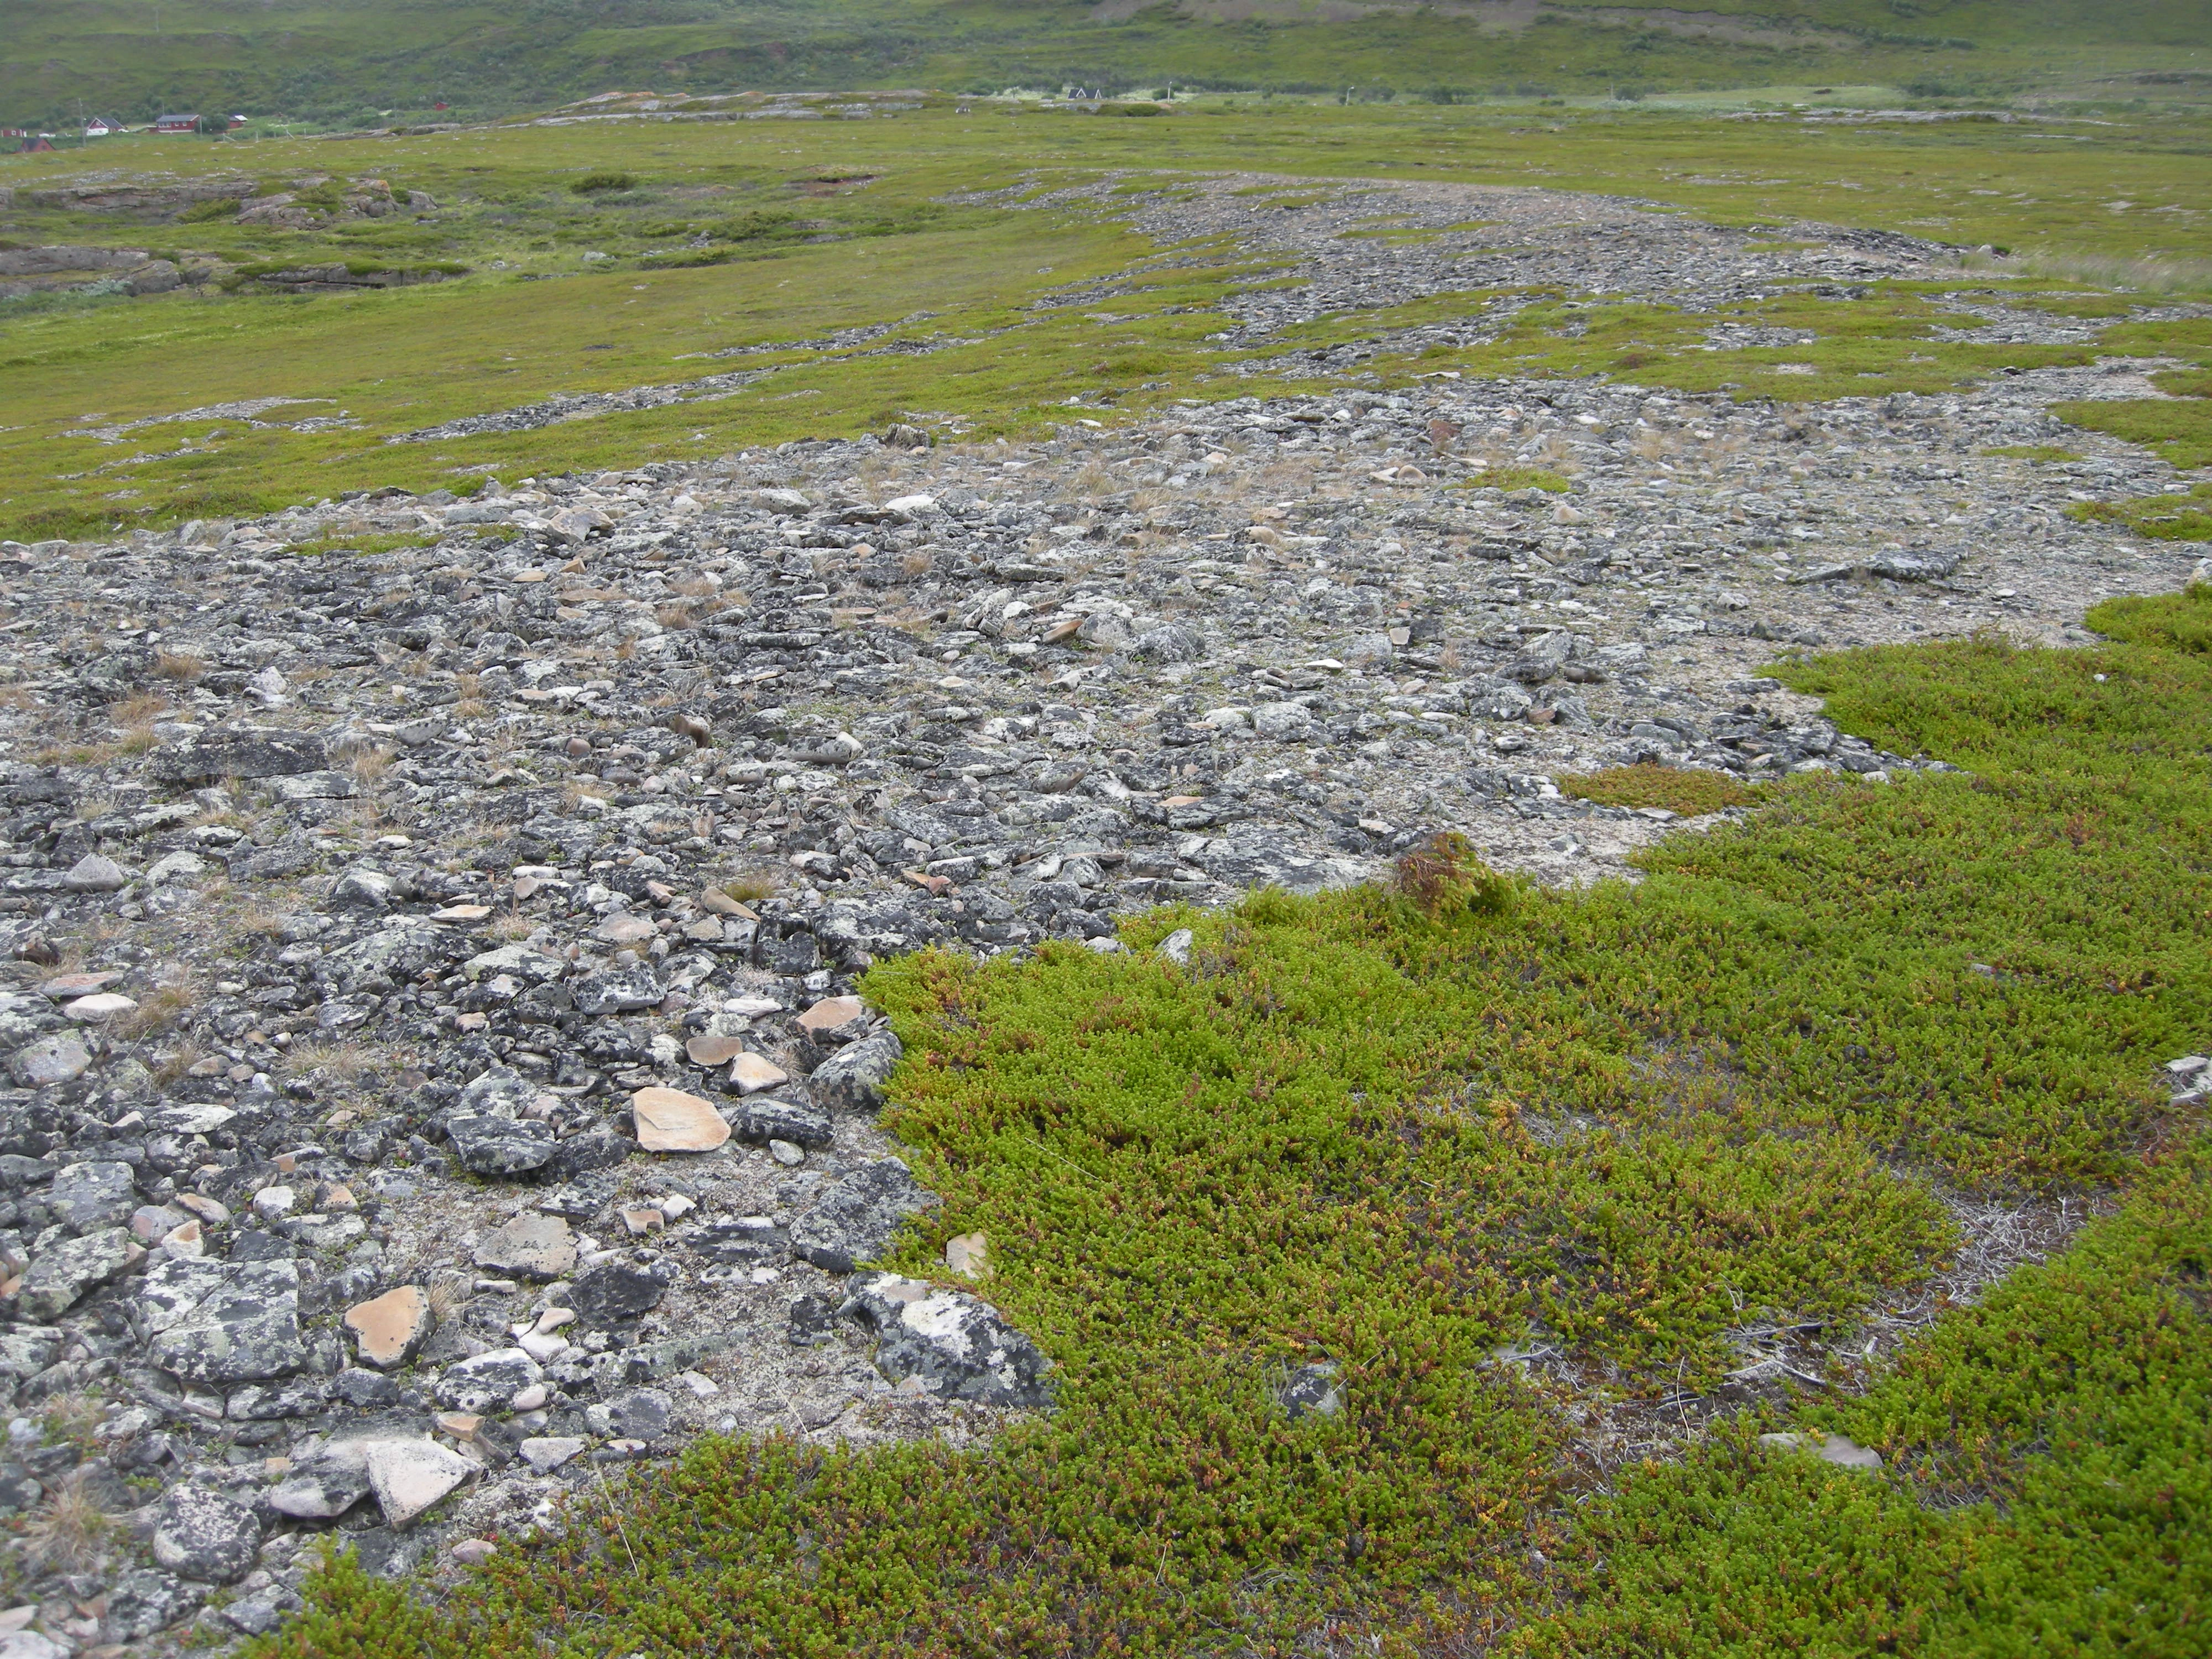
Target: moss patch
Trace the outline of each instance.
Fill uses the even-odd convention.
[[[1557,781],[1563,794],[1615,806],[1663,809],[1687,816],[1698,816],[1750,804],[1758,798],[1753,791],[1728,775],[1716,772],[1672,768],[1652,763],[1641,763],[1562,777]]]

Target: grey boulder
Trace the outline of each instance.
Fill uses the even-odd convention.
[[[594,1017],[650,1008],[660,1003],[666,994],[651,970],[642,966],[612,969],[586,976],[570,987],[578,1012]]]
[[[890,1273],[873,1273],[856,1280],[846,1307],[877,1332],[877,1368],[894,1383],[917,1377],[933,1395],[993,1406],[1036,1408],[1051,1405],[1050,1363],[1026,1337],[1006,1324],[990,1305],[965,1292]]]
[[[23,1274],[18,1297],[18,1306],[26,1316],[42,1321],[57,1317],[98,1287],[114,1279],[145,1254],[125,1228],[110,1227],[53,1244],[40,1253]]]
[[[143,1639],[181,1621],[198,1608],[205,1593],[167,1572],[140,1568],[122,1572],[108,1590],[103,1634],[112,1643],[126,1643]]]
[[[844,1273],[881,1254],[906,1218],[939,1206],[942,1199],[918,1183],[903,1161],[891,1158],[861,1167],[836,1182],[792,1230],[793,1247],[802,1258],[830,1272]]]
[[[329,757],[324,740],[312,734],[273,730],[228,729],[210,732],[155,754],[151,766],[154,777],[168,783],[202,783],[233,777],[252,780],[294,775],[325,769]]]
[[[830,1146],[834,1139],[833,1123],[828,1114],[811,1107],[756,1095],[725,1110],[723,1114],[737,1139],[757,1145],[776,1139],[805,1147]]]
[[[904,1054],[902,1044],[895,1034],[885,1030],[845,1047],[817,1066],[807,1079],[811,1097],[820,1105],[848,1110],[873,1110],[883,1104],[883,1089]]]
[[[81,1232],[127,1223],[137,1206],[131,1165],[118,1162],[93,1162],[69,1164],[54,1176],[48,1202],[58,1220]]]
[[[289,1259],[224,1262],[164,1258],[149,1271],[137,1303],[140,1328],[149,1335],[148,1355],[154,1364],[179,1377],[203,1383],[228,1383],[264,1380],[301,1370],[310,1360],[299,1318],[300,1266]]]
[[[166,1492],[155,1507],[150,1548],[158,1566],[200,1583],[226,1584],[237,1582],[252,1570],[261,1542],[261,1528],[252,1510],[222,1492],[182,1482]]]
[[[447,1120],[447,1128],[462,1165],[473,1173],[489,1176],[514,1176],[539,1170],[553,1159],[559,1146],[552,1128],[540,1121],[489,1115],[457,1114]]]

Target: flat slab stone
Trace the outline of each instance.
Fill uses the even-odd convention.
[[[540,1213],[527,1213],[517,1216],[484,1237],[473,1253],[474,1265],[489,1271],[546,1281],[563,1276],[573,1268],[578,1257],[574,1235],[569,1222],[562,1217]]]
[[[410,1358],[429,1331],[432,1314],[427,1293],[419,1286],[408,1284],[347,1309],[343,1323],[356,1337],[361,1362],[379,1370],[392,1370]]]
[[[788,1074],[764,1056],[744,1051],[735,1055],[730,1062],[729,1083],[742,1096],[779,1086],[789,1081]]]
[[[365,1455],[366,1473],[386,1523],[395,1528],[404,1527],[419,1516],[478,1472],[480,1466],[455,1452],[428,1440],[397,1439],[371,1443]]]
[[[650,1086],[635,1092],[631,1103],[640,1146],[650,1152],[697,1152],[714,1151],[731,1138],[732,1129],[709,1101],[685,1091]]]
[[[211,1385],[264,1380],[304,1369],[310,1358],[300,1325],[298,1296],[300,1267],[294,1260],[218,1261],[157,1256],[145,1275],[137,1306],[140,1325],[150,1336],[147,1356],[155,1365],[189,1381]]]
[[[866,1026],[867,1012],[865,1004],[859,997],[842,996],[823,999],[811,1005],[797,1019],[798,1027],[811,1036],[838,1038],[858,1035]]]
[[[78,1237],[60,1241],[42,1250],[24,1272],[16,1302],[23,1314],[35,1320],[48,1321],[59,1316],[94,1290],[114,1279],[146,1254],[125,1226],[111,1226]]]
[[[830,1115],[812,1107],[787,1102],[772,1096],[756,1093],[730,1109],[728,1119],[733,1134],[752,1145],[780,1140],[801,1147],[823,1147],[834,1143],[834,1125]]]
[[[744,1041],[741,1036],[703,1032],[690,1037],[686,1044],[686,1055],[693,1063],[704,1067],[714,1067],[727,1064],[746,1051]]]
[[[533,1470],[543,1474],[556,1469],[580,1455],[586,1444],[580,1437],[538,1437],[523,1439],[517,1448],[518,1455]]]
[[[26,1088],[43,1088],[73,1081],[89,1070],[93,1059],[82,1039],[73,1033],[61,1032],[38,1038],[16,1051],[9,1061],[9,1070],[16,1084]]]

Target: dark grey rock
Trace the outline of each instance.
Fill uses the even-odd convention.
[[[211,782],[231,777],[255,780],[322,771],[330,759],[323,739],[312,734],[268,730],[225,729],[207,732],[181,744],[155,751],[150,769],[156,780],[173,784]]]
[[[668,1431],[673,1407],[669,1396],[655,1389],[641,1389],[615,1401],[609,1407],[612,1425],[617,1436],[651,1442],[659,1438]]]
[[[528,1353],[519,1348],[491,1350],[451,1365],[439,1379],[434,1391],[441,1404],[457,1410],[480,1412],[503,1406],[514,1393],[543,1379],[543,1368]]]
[[[916,1376],[937,1396],[1000,1407],[1042,1407],[1052,1404],[1048,1362],[1026,1337],[1006,1324],[992,1307],[968,1293],[890,1273],[873,1273],[855,1279],[847,1308],[875,1330],[878,1339],[876,1364],[894,1382]]]
[[[574,1279],[568,1302],[586,1323],[601,1328],[629,1323],[658,1305],[669,1286],[665,1273],[610,1261],[586,1270]]]
[[[809,1106],[757,1094],[725,1109],[722,1114],[738,1139],[757,1145],[778,1139],[805,1147],[819,1148],[834,1143],[834,1125],[828,1113]]]
[[[872,1110],[883,1104],[883,1088],[904,1054],[896,1035],[884,1030],[847,1046],[820,1064],[808,1078],[808,1090],[816,1103],[836,1109]]]
[[[641,964],[632,968],[611,969],[587,976],[570,987],[578,1012],[594,1017],[656,1007],[666,994],[652,969]]]
[[[1287,1415],[1293,1420],[1310,1415],[1325,1417],[1334,1416],[1342,1411],[1345,1401],[1338,1379],[1339,1369],[1333,1362],[1316,1362],[1300,1366],[1291,1372],[1277,1395]]]
[[[204,1384],[261,1381],[304,1369],[311,1358],[299,1317],[300,1267],[292,1261],[215,1262],[161,1258],[148,1272],[137,1304],[140,1328],[149,1334],[148,1358],[157,1366],[186,1380]]]
[[[553,1129],[542,1121],[490,1115],[458,1114],[447,1119],[447,1128],[463,1167],[476,1174],[500,1176],[521,1175],[544,1168],[555,1158],[559,1148]]]
[[[47,1201],[57,1220],[79,1232],[125,1224],[138,1206],[131,1165],[118,1161],[70,1164],[55,1174]]]
[[[167,1572],[135,1567],[121,1573],[109,1589],[103,1632],[106,1640],[114,1643],[137,1642],[166,1629],[190,1616],[204,1599],[206,1592]]]
[[[182,1481],[170,1487],[155,1506],[150,1545],[156,1565],[170,1571],[200,1583],[223,1584],[235,1583],[252,1569],[261,1544],[262,1528],[252,1509],[228,1495]]]
[[[720,1218],[700,1227],[685,1237],[685,1243],[698,1254],[718,1265],[766,1264],[781,1258],[788,1249],[789,1235],[765,1217]]]
[[[404,1392],[397,1379],[381,1373],[353,1366],[340,1370],[330,1383],[332,1397],[359,1408],[377,1408],[398,1405]]]
[[[892,1158],[861,1167],[832,1186],[792,1230],[793,1249],[805,1260],[832,1273],[844,1273],[881,1254],[906,1218],[941,1205],[941,1198],[921,1186],[902,1161]]]
[[[313,1520],[337,1518],[369,1494],[372,1484],[364,1461],[359,1458],[324,1457],[295,1466],[284,1480],[268,1492],[265,1501],[275,1512],[295,1518]]]
[[[52,1244],[37,1255],[23,1274],[16,1304],[27,1316],[40,1320],[55,1319],[96,1288],[120,1276],[144,1252],[125,1228],[111,1227]]]
[[[806,1293],[793,1299],[787,1308],[787,1336],[792,1346],[817,1346],[830,1340],[836,1333],[836,1304],[823,1297]]]

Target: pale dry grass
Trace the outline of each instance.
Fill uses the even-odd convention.
[[[365,1046],[356,1043],[321,1040],[298,1041],[284,1053],[282,1066],[287,1076],[303,1077],[319,1072],[339,1082],[354,1083],[376,1066],[376,1055]]]
[[[111,704],[108,711],[110,719],[118,727],[126,730],[148,726],[161,715],[169,711],[173,705],[168,698],[155,692],[141,692]]]
[[[92,1498],[82,1476],[61,1483],[38,1507],[22,1529],[21,1542],[26,1560],[40,1571],[76,1573],[88,1571],[104,1558],[106,1545],[114,1532],[114,1524]]]
[[[447,1269],[433,1274],[424,1293],[429,1311],[435,1324],[443,1325],[466,1303],[474,1289],[469,1276]]]
[[[194,654],[161,650],[157,652],[155,665],[155,672],[162,678],[183,683],[196,682],[207,672],[204,661]]]
[[[1967,269],[2082,283],[2119,291],[2174,295],[2212,291],[2212,259],[2178,256],[2124,256],[2028,252],[1998,257],[1978,254],[1966,255],[1961,262]]]
[[[160,985],[140,999],[138,1007],[125,1016],[117,1026],[120,1034],[133,1041],[141,1041],[163,1034],[175,1027],[199,1003],[198,987],[190,980],[178,980]]]
[[[397,759],[397,752],[390,747],[380,745],[357,750],[349,758],[348,766],[356,781],[371,785],[386,775]]]

